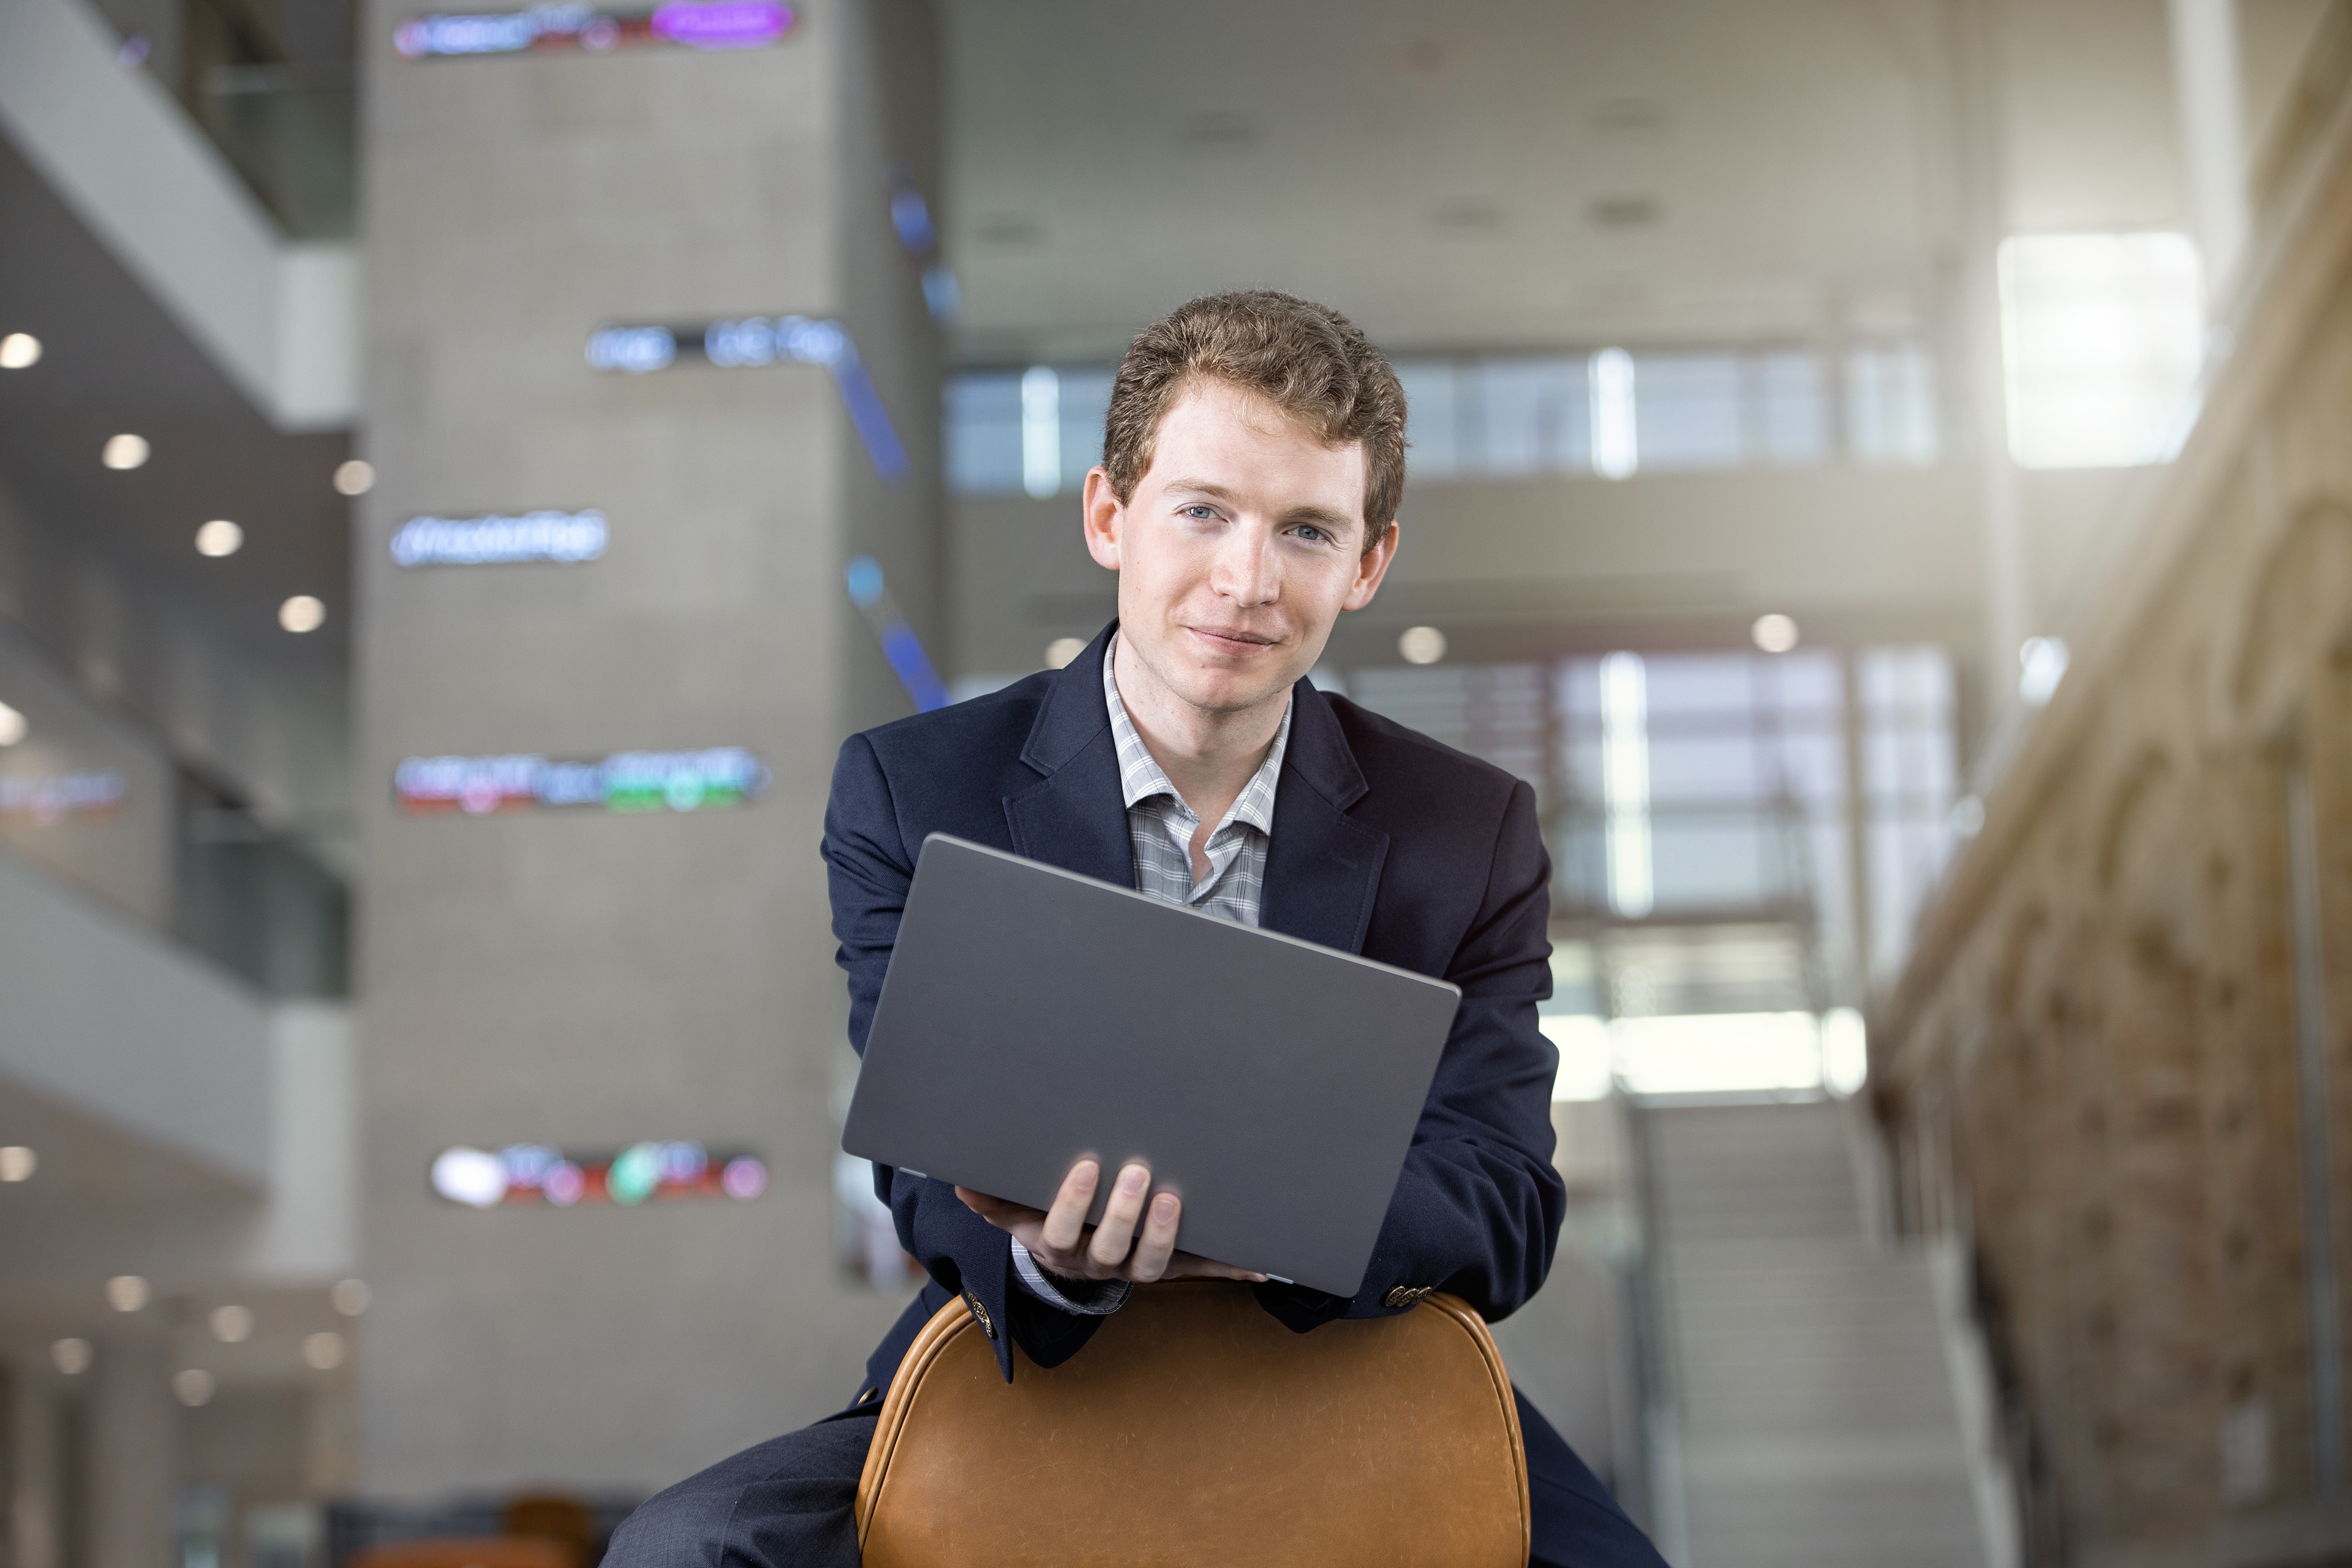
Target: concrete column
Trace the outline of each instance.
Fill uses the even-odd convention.
[[[172,1506],[179,1463],[181,1413],[171,1394],[168,1347],[160,1336],[128,1333],[99,1341],[92,1371],[83,1471],[91,1568],[170,1568],[172,1555]]]
[[[37,1351],[28,1346],[6,1376],[5,1386],[9,1396],[7,1452],[9,1462],[10,1568],[64,1568],[64,1520],[63,1475],[58,1414],[45,1368],[34,1363]]]
[[[2235,0],[2169,0],[2176,94],[2184,166],[2202,256],[2208,299],[2219,303],[2232,286],[2250,231],[2249,164]]]
[[[910,710],[843,584],[847,559],[877,556],[895,598],[935,647],[937,336],[888,215],[895,165],[937,200],[929,8],[914,0],[811,0],[781,44],[715,51],[669,47],[404,60],[389,44],[414,5],[373,0],[365,25],[369,377],[362,450],[380,471],[358,534],[359,799],[366,876],[358,945],[362,1273],[375,1291],[356,1358],[362,1489],[429,1494],[528,1484],[647,1490],[844,1404],[898,1303],[849,1282],[832,1255],[830,1097],[848,1058],[818,838],[832,764],[845,731]],[[763,795],[728,809],[614,811],[589,805],[406,816],[391,790],[403,758],[532,753],[558,759],[747,746],[772,774]],[[758,1152],[772,1175],[758,1200],[471,1210],[432,1196],[426,1172],[438,1149],[530,1141],[591,1154],[656,1138]],[[903,479],[878,470],[824,368],[788,363],[731,370],[689,362],[637,376],[592,370],[583,353],[593,328],[793,313],[843,322],[913,464]],[[610,520],[607,552],[583,563],[400,567],[386,544],[404,520],[594,507]]]

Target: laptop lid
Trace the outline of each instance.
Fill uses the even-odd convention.
[[[847,1152],[1045,1209],[1075,1161],[1093,1155],[1106,1173],[1088,1219],[1098,1220],[1118,1166],[1139,1158],[1183,1203],[1178,1247],[1345,1297],[1359,1289],[1460,998],[1453,984],[1284,935],[1248,927],[946,835],[926,838],[872,1025],[842,1143]]]

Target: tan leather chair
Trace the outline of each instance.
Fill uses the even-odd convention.
[[[856,1498],[865,1568],[1072,1568],[1081,1565],[1441,1564],[1447,1568],[1525,1568],[1530,1546],[1525,1454],[1510,1384],[1484,1321],[1459,1299],[1434,1293],[1399,1317],[1334,1322],[1298,1336],[1265,1312],[1242,1284],[1201,1280],[1141,1287],[1073,1361],[1048,1371],[1023,1359],[1013,1384],[1003,1383],[989,1338],[961,1300],[947,1304],[919,1334],[886,1395]]]
[[[579,1557],[572,1549],[553,1541],[519,1537],[429,1539],[386,1543],[367,1548],[352,1557],[350,1568],[578,1568]]]

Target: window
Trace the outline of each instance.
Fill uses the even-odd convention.
[[[1935,371],[1933,359],[1914,345],[1883,345],[1850,350],[1844,363],[1845,444],[1847,452],[1857,462],[1874,465],[1925,465],[1936,462],[1938,451]]]
[[[1917,346],[1892,344],[1849,353],[1840,384],[1846,417],[1839,427],[1831,363],[1806,349],[1528,354],[1402,358],[1394,363],[1410,406],[1409,470],[1415,483],[1507,480],[1551,476],[1624,478],[1637,472],[1696,471],[1823,463],[1843,457],[1865,463],[1932,463],[1938,454],[1934,362]],[[1057,495],[1075,489],[1098,457],[1113,374],[1109,367],[1037,366],[958,373],[945,389],[949,481],[957,493]]]
[[[1953,666],[1940,647],[1803,648],[1783,655],[1719,652],[1616,653],[1505,665],[1349,670],[1347,689],[1362,704],[1515,773],[1533,784],[1554,866],[1555,990],[1544,1026],[1567,1056],[1558,1093],[1590,1096],[1618,1081],[1643,1093],[1758,1089],[1852,1092],[1863,1074],[1858,1018],[1840,1007],[1901,964],[1919,908],[1940,877],[1952,845],[1951,807],[1958,792]]]
[[[1940,876],[1952,847],[1950,819],[1956,791],[1955,721],[1952,668],[1948,655],[1936,647],[1872,649],[1862,655],[1857,668],[1862,723],[1860,738],[1872,918],[1869,961],[1874,974],[1891,978],[1907,952],[1911,930],[1926,896]]]
[[[2197,250],[2184,236],[2169,233],[2022,236],[2003,243],[1999,260],[2010,447],[2015,461],[2027,468],[2130,466],[2167,460],[2182,430],[2202,361],[2202,285]]]

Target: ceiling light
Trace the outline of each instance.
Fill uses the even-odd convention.
[[[226,1343],[241,1342],[251,1335],[255,1325],[254,1313],[247,1307],[236,1304],[226,1304],[214,1309],[209,1318],[210,1328],[215,1338]]]
[[[37,1170],[38,1159],[36,1151],[24,1145],[0,1146],[0,1183],[14,1184],[28,1180]]]
[[[0,703],[0,747],[11,746],[22,742],[28,731],[27,721],[21,712],[5,703]]]
[[[336,490],[348,497],[356,497],[370,491],[375,481],[375,472],[372,465],[364,460],[353,458],[341,463],[333,472],[332,482]]]
[[[1442,659],[1446,652],[1447,639],[1442,631],[1433,626],[1418,626],[1407,629],[1399,638],[1399,652],[1407,662],[1415,665],[1432,665]]]
[[[310,595],[298,595],[285,600],[279,609],[278,617],[281,626],[289,633],[303,634],[315,630],[325,622],[326,611],[323,602]]]
[[[2020,648],[2019,694],[2028,705],[2038,708],[2050,701],[2067,669],[2070,656],[2067,643],[2059,637],[2037,637],[2026,639]]]
[[[1799,643],[1799,627],[1793,618],[1784,614],[1769,613],[1758,617],[1751,627],[1751,637],[1757,647],[1769,654],[1780,654],[1792,650]]]
[[[365,1282],[357,1279],[345,1279],[336,1283],[330,1290],[331,1301],[336,1310],[346,1317],[357,1317],[366,1310],[372,1300],[372,1291]]]
[[[1073,637],[1064,637],[1053,640],[1046,648],[1044,658],[1047,668],[1062,669],[1082,654],[1087,645],[1084,639]]]
[[[104,1292],[109,1304],[117,1311],[126,1313],[137,1312],[146,1306],[152,1296],[152,1288],[147,1280],[139,1276],[127,1274],[111,1278],[105,1282]]]
[[[198,553],[214,558],[226,557],[237,552],[244,541],[244,532],[240,526],[232,521],[217,519],[203,523],[196,532],[194,542]]]
[[[346,1355],[346,1342],[341,1334],[331,1331],[322,1331],[307,1335],[301,1344],[301,1355],[306,1363],[319,1371],[331,1371],[342,1363]]]
[[[75,1376],[88,1370],[94,1358],[93,1347],[89,1340],[77,1337],[69,1337],[55,1341],[50,1348],[52,1362],[60,1373],[68,1376]]]
[[[38,339],[28,333],[10,332],[0,339],[0,369],[16,370],[29,368],[37,363],[42,356],[43,346]]]
[[[189,1368],[173,1374],[171,1383],[174,1394],[184,1405],[193,1408],[201,1406],[209,1402],[215,1391],[215,1379],[210,1372],[200,1368]]]
[[[101,459],[105,467],[112,470],[124,471],[138,468],[149,459],[151,449],[149,443],[142,437],[129,433],[121,433],[109,437],[102,450]]]

